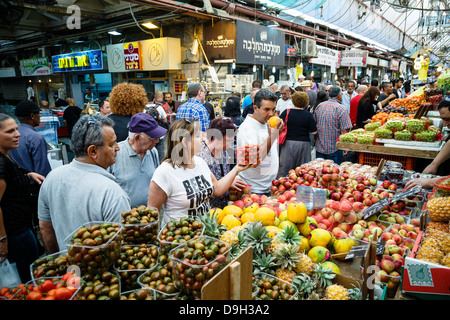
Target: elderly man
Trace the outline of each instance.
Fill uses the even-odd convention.
[[[310,80],[306,80],[301,83],[301,86],[304,92],[308,95],[309,99],[309,104],[307,110],[312,110],[312,109],[315,105],[317,98],[317,91],[313,90],[312,89],[312,83]]]
[[[357,114],[358,104],[362,96],[367,92],[368,88],[368,86],[366,85],[360,85],[356,90],[357,96],[353,97],[350,102],[350,118],[353,126],[357,125],[356,124],[356,120]]]
[[[291,89],[289,85],[282,85],[280,89],[281,97],[281,99],[278,99],[276,104],[275,113],[278,117],[284,110],[289,109],[294,107],[291,98]]]
[[[281,97],[281,93],[277,84],[276,83],[272,83],[269,87],[269,89],[271,89],[277,96],[279,98]]]
[[[201,122],[201,128],[202,132],[206,132],[210,125],[210,117],[206,108],[204,104],[205,102],[206,91],[200,83],[191,83],[187,89],[187,95],[189,99],[186,103],[180,105],[177,111],[176,120],[183,119],[181,118],[192,119]]]
[[[353,80],[349,80],[346,85],[346,89],[348,89],[342,93],[342,98],[341,103],[346,109],[348,114],[350,114],[350,103],[352,99],[358,95],[357,91],[356,93],[355,90],[355,83]]]
[[[124,190],[128,195],[130,199],[130,204],[132,208],[147,204],[149,185],[155,170],[158,166],[160,162],[157,149],[155,147],[161,137],[165,135],[168,130],[158,125],[152,116],[146,113],[137,113],[130,118],[129,129],[129,138],[119,143],[120,151],[118,152],[116,162],[108,168],[108,171],[116,177],[116,181]]]
[[[317,137],[315,142],[316,152],[316,158],[331,159],[337,164],[341,164],[343,157],[343,151],[336,148],[336,142],[340,135],[349,131],[352,127],[350,117],[344,106],[340,103],[342,98],[342,91],[340,87],[336,86],[332,86],[329,90],[329,100],[321,103],[316,107],[314,114],[318,131]]]
[[[64,165],[52,170],[42,184],[39,196],[38,209],[38,216],[44,244],[49,254],[66,249],[64,239],[82,224],[94,221],[121,222],[121,212],[130,210],[130,200],[124,190],[118,185],[114,176],[106,171],[115,161],[117,152],[119,149],[113,127],[113,122],[110,118],[97,115],[82,117],[74,127],[72,138],[72,148],[75,158],[70,164]]]

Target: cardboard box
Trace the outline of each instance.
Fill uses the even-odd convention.
[[[401,289],[403,293],[409,294],[421,299],[450,299],[450,268],[437,264],[415,259],[415,255],[419,247],[423,235],[423,231],[420,231],[410,256],[406,257],[402,275]]]

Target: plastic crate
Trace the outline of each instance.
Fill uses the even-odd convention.
[[[387,161],[393,161],[401,163],[403,168],[406,170],[414,170],[416,159],[411,157],[398,156],[392,155],[379,154],[371,153],[359,152],[359,163],[362,165],[378,166],[381,159],[385,159]]]

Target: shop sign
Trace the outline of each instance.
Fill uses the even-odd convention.
[[[406,61],[402,61],[400,63],[399,70],[404,76],[407,72],[407,63]]]
[[[340,67],[341,61],[341,52],[336,50],[321,46],[317,45],[318,54],[317,58],[313,58],[309,59],[309,62],[313,64],[317,64],[321,65],[330,66],[331,68],[331,73],[336,73],[336,69]]]
[[[132,43],[127,43],[123,44],[124,53],[125,65],[125,69],[128,70],[140,70],[141,68],[141,57],[140,42],[130,42]]]
[[[367,59],[367,65],[376,66],[378,66],[378,59],[373,57],[368,56]]]
[[[285,55],[291,57],[301,57],[300,53],[298,51],[295,46],[291,45],[285,45]]]
[[[224,21],[220,21],[213,24],[204,28],[203,40],[203,44],[204,50],[206,55],[210,61],[230,59],[236,59],[236,24],[233,22]]]
[[[24,76],[35,76],[48,75],[52,74],[52,70],[50,62],[48,58],[49,57],[37,57],[39,58],[35,58],[20,60],[19,64],[20,64],[21,75]]]
[[[93,50],[91,51],[87,51],[64,54],[52,56],[52,66],[54,72],[83,71],[103,70],[103,59],[101,50]]]
[[[11,67],[7,67],[5,68],[0,68],[0,78],[16,77],[16,73],[15,68]]]
[[[379,66],[382,67],[388,68],[389,66],[389,62],[388,60],[380,59],[379,60]]]
[[[367,63],[368,51],[364,50],[346,50],[341,52],[341,62],[340,66],[343,67],[366,67]]]
[[[398,71],[399,69],[399,60],[397,59],[391,59],[390,64],[390,70],[394,71]]]
[[[257,24],[253,24],[238,20],[236,30],[236,59],[238,63],[249,64],[261,64],[281,66],[285,65],[284,53],[285,41],[285,33],[279,30],[263,26]]]

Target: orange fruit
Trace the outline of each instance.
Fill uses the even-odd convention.
[[[269,125],[273,128],[275,128],[279,120],[279,117],[275,116],[272,116],[269,120]]]

